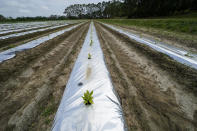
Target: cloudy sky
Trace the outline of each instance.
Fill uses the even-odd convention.
[[[110,1],[108,0],[0,0],[0,14],[1,14],[7,17],[10,16],[16,18],[14,17],[23,16],[48,16],[52,14],[57,15],[63,15],[63,12],[66,7],[72,4],[92,3],[97,3],[103,1]]]

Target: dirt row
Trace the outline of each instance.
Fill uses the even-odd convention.
[[[167,56],[163,54],[153,50],[148,47],[138,43],[119,33],[112,30],[101,24],[97,23],[96,26],[97,31],[104,54],[107,65],[111,75],[114,86],[116,90],[120,97],[121,102],[125,117],[129,130],[153,130],[157,131],[178,130],[189,130],[193,131],[197,130],[197,97],[196,93],[197,73],[196,71],[183,65],[178,63]]]
[[[83,42],[88,30],[89,24],[90,23],[86,23],[76,28],[42,44],[32,49],[18,53],[16,57],[12,59],[6,61],[0,64],[0,126],[0,130],[44,130],[42,131],[50,130],[52,125],[53,120],[61,99],[66,84],[70,74],[75,61],[82,46]]]
[[[13,47],[21,44],[26,43],[35,39],[38,39],[39,38],[55,32],[62,30],[66,28],[68,28],[74,25],[77,25],[75,24],[69,24],[71,25],[66,25],[62,27],[58,27],[53,29],[49,29],[44,31],[41,31],[37,32],[24,35],[15,37],[13,37],[5,39],[1,39],[0,42],[0,51],[5,50],[6,50]]]

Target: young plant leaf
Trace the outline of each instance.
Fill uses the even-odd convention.
[[[91,39],[90,46],[92,46],[93,42]]]
[[[91,54],[89,52],[88,57],[88,59],[91,59]]]
[[[85,106],[86,105],[90,105],[94,103],[93,101],[93,97],[92,94],[93,96],[93,91],[89,92],[88,90],[84,93],[84,97],[83,95],[82,97],[84,101]]]

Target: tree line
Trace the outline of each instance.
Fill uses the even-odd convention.
[[[188,12],[197,10],[197,0],[113,0],[107,2],[103,1],[96,4],[92,3],[93,4],[76,4],[68,6],[64,11],[65,16],[52,15],[48,17],[39,16],[35,17],[19,17],[15,18],[9,17],[4,17],[4,16],[0,14],[0,22],[19,21],[35,21],[56,20],[77,19],[107,18],[132,18],[151,17],[166,16],[182,14],[188,13]]]
[[[106,2],[104,1],[97,4],[91,3],[93,4],[75,4],[70,6],[65,9],[64,14],[69,18],[107,18],[124,17],[131,18],[148,17],[165,16],[182,14],[187,13],[194,10],[197,10],[197,0],[111,0],[113,1]]]
[[[19,17],[15,18],[9,17],[4,17],[4,16],[0,14],[0,22],[10,22],[8,21],[12,22],[17,21],[15,22],[20,21],[39,21],[54,20],[64,20],[69,19],[65,16],[51,15],[52,16],[46,17],[42,16],[30,17]]]

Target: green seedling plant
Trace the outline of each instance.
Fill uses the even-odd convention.
[[[82,97],[84,101],[85,106],[86,105],[90,105],[94,103],[93,101],[93,97],[92,94],[93,96],[93,91],[89,92],[88,90],[84,93],[84,97],[83,95]]]
[[[185,56],[193,58],[192,57],[194,56],[192,56],[188,53],[186,54],[185,55]]]
[[[91,59],[91,54],[89,52],[88,57],[88,59]]]
[[[91,39],[90,46],[92,46],[93,42]]]

